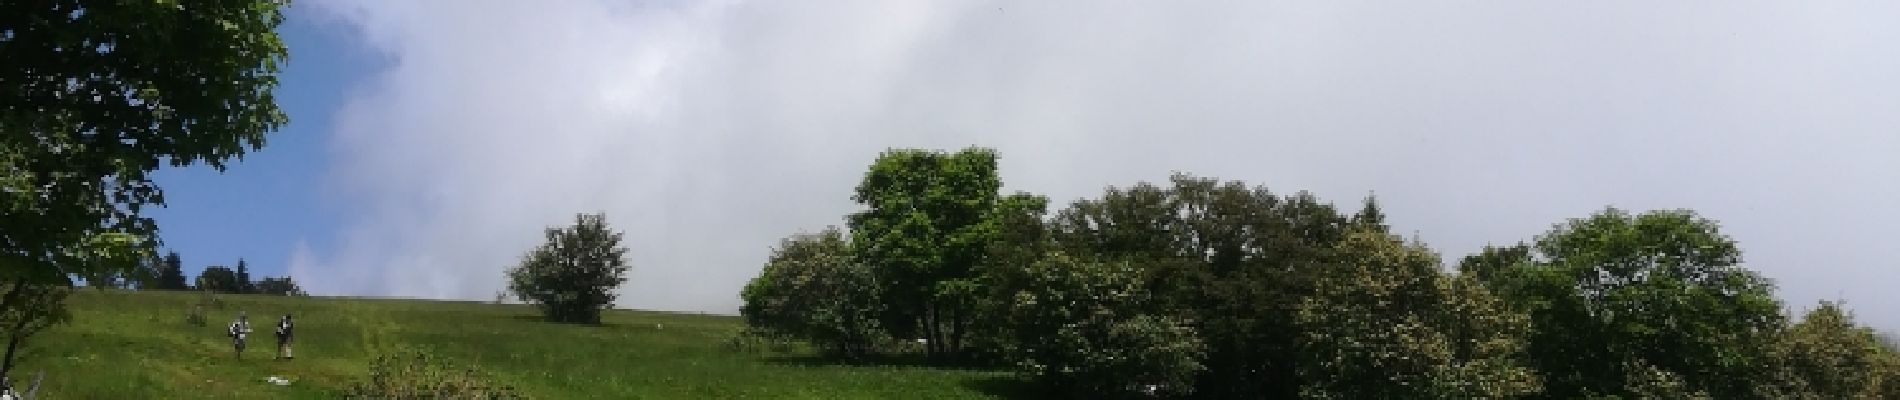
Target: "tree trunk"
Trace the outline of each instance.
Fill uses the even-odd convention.
[[[8,345],[4,357],[0,363],[0,379],[9,376],[11,370],[18,345],[23,336],[21,330],[27,319],[23,313],[19,323],[9,329],[6,333],[8,337]],[[5,297],[4,304],[0,304],[0,313],[8,312],[9,307],[18,307],[22,305],[15,301],[24,288],[25,280],[16,281]]]
[[[0,296],[0,315],[3,315],[14,308],[22,305],[19,298],[24,290],[27,282],[23,278],[16,281],[9,287],[4,296]],[[11,369],[16,349],[21,335],[19,331],[21,327],[15,327],[5,332],[9,338],[9,344],[3,360],[0,364],[0,378],[6,377]],[[27,319],[21,318],[23,324]],[[26,313],[22,313],[23,318]]]
[[[24,336],[19,330],[24,328],[24,319],[21,324],[16,325],[9,334],[8,345],[4,357],[4,363],[0,365],[0,377],[8,377],[13,366],[17,349]]]
[[[965,321],[968,317],[962,307],[958,307],[952,315],[950,337],[948,342],[949,350],[952,355],[960,355],[962,352],[962,340],[964,335]]]
[[[925,314],[924,323],[928,358],[933,359],[941,358],[942,352],[941,328],[938,324],[938,314],[939,310],[933,305],[927,305]]]

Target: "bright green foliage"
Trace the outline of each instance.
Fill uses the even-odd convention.
[[[1205,350],[1193,330],[1177,318],[1153,314],[1156,304],[1143,283],[1141,270],[1125,262],[1089,262],[1058,254],[1038,262],[1026,271],[1023,289],[1015,295],[1008,323],[1016,329],[1018,365],[1025,375],[1063,395],[1120,398],[1150,393],[1187,394],[1193,389],[1192,379],[1203,368],[1199,363]]]
[[[1796,399],[1870,399],[1883,398],[1883,386],[1891,387],[1900,384],[1900,376],[1894,367],[1900,366],[1900,356],[1882,346],[1872,329],[1856,324],[1852,316],[1837,303],[1824,302],[1783,333],[1769,352],[1776,365],[1778,376],[1767,382],[1773,386],[1765,389],[1764,397]]]
[[[959,354],[974,317],[976,304],[983,293],[976,271],[999,233],[996,224],[989,220],[998,203],[1001,182],[997,174],[997,154],[990,149],[971,148],[948,154],[921,150],[890,150],[877,157],[857,189],[853,199],[866,208],[848,218],[857,259],[874,270],[887,306],[885,325],[894,335],[927,339],[927,351],[934,356]]]
[[[1530,325],[1527,315],[1511,310],[1473,280],[1450,277],[1442,272],[1438,255],[1418,244],[1409,245],[1368,225],[1339,243],[1340,263],[1318,280],[1317,291],[1302,304],[1299,315],[1303,361],[1298,368],[1306,383],[1301,397],[1320,399],[1368,399],[1379,398],[1432,399],[1515,398],[1534,392],[1539,388],[1534,372],[1518,363]]]
[[[870,270],[852,259],[849,244],[838,229],[831,228],[815,234],[802,234],[786,239],[776,248],[760,275],[747,284],[741,295],[745,302],[740,311],[750,326],[811,341],[830,355],[855,358],[867,355],[879,341],[886,339],[878,319],[882,310],[877,285]]]
[[[1523,263],[1523,255],[1501,250],[1467,260],[1466,270],[1488,278],[1492,288],[1532,315],[1534,330],[1529,353],[1534,367],[1545,375],[1547,398],[1577,398],[1588,394],[1638,396],[1627,388],[1639,386],[1634,379],[1660,375],[1681,380],[1684,393],[1703,393],[1718,398],[1750,398],[1755,381],[1765,378],[1764,347],[1784,321],[1769,281],[1739,266],[1740,254],[1734,242],[1719,232],[1715,223],[1687,211],[1656,211],[1635,215],[1610,208],[1591,217],[1569,221],[1535,240],[1533,263]],[[1498,273],[1477,273],[1503,265],[1521,265]],[[1635,364],[1657,373],[1633,370]]]
[[[140,213],[146,206],[164,203],[161,191],[148,176],[164,162],[180,167],[201,161],[221,170],[227,160],[262,145],[265,134],[287,121],[272,98],[279,63],[287,53],[274,28],[282,21],[282,2],[274,0],[230,0],[181,3],[166,1],[68,1],[6,2],[0,10],[0,287],[72,286],[74,277],[110,278],[136,271],[139,258],[156,246],[157,225]],[[58,321],[45,316],[63,315],[61,296],[0,296],[0,313],[37,321]],[[15,328],[4,332],[17,343],[34,330]]]
[[[598,324],[601,310],[611,307],[617,295],[614,290],[627,280],[625,276],[630,267],[625,258],[626,249],[620,245],[622,234],[611,230],[606,224],[604,214],[578,214],[573,225],[566,228],[550,228],[545,231],[546,242],[525,255],[520,265],[507,271],[510,283],[509,290],[523,300],[539,307],[550,322]]]
[[[1196,379],[1196,395],[1217,398],[1287,398],[1299,394],[1296,311],[1313,287],[1312,281],[1349,224],[1345,216],[1306,193],[1283,197],[1243,183],[1176,175],[1167,188],[1141,183],[1125,189],[1109,188],[1100,199],[1078,201],[1055,215],[1050,229],[1057,248],[1079,257],[1130,261],[1139,266],[1164,309],[1190,322],[1208,346],[1204,372]]]
[[[157,227],[140,213],[147,205],[164,204],[160,190],[148,176],[165,162],[178,167],[201,161],[221,170],[227,161],[263,144],[265,135],[288,120],[272,98],[277,70],[287,51],[274,29],[282,19],[283,2],[275,0],[230,0],[182,3],[166,1],[77,1],[8,3],[0,17],[0,111],[0,239],[0,271],[28,271],[35,282],[53,283],[68,275],[90,276],[90,269],[131,267],[82,263],[71,250],[103,232],[117,232],[136,237],[156,237]]]

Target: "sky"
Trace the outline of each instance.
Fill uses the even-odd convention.
[[[624,234],[633,268],[617,305],[630,308],[732,313],[740,303],[737,294],[781,237],[843,224],[852,189],[878,151],[895,147],[998,149],[1005,190],[1045,194],[1060,204],[1178,172],[1257,183],[1283,193],[1305,190],[1349,208],[1375,192],[1396,230],[1417,236],[1452,260],[1491,244],[1515,243],[1608,206],[1634,210],[1689,208],[1717,221],[1743,247],[1745,265],[1775,280],[1787,305],[1800,311],[1823,299],[1845,300],[1865,323],[1900,329],[1900,268],[1887,239],[1900,220],[1900,83],[1900,4],[1888,2],[1572,3],[1545,2],[1003,1],[440,1],[311,0],[296,2],[282,31],[292,50],[278,98],[294,120],[263,149],[223,174],[198,168],[162,174],[171,206],[157,214],[168,246],[181,252],[190,270],[244,258],[262,276],[290,275],[315,294],[490,299],[503,285],[502,272],[541,240],[542,228],[569,222],[577,212],[602,212]]]

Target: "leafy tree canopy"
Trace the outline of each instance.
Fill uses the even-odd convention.
[[[1633,214],[1613,208],[1559,225],[1535,240],[1528,258],[1514,250],[1499,250],[1467,260],[1466,271],[1483,271],[1504,264],[1520,265],[1491,284],[1532,315],[1535,328],[1530,353],[1535,366],[1548,377],[1546,397],[1571,398],[1588,394],[1632,396],[1630,379],[1666,375],[1682,381],[1684,393],[1702,393],[1719,398],[1749,398],[1753,381],[1764,377],[1762,349],[1784,321],[1770,281],[1740,266],[1739,246],[1720,232],[1716,223],[1683,209]]]
[[[924,338],[932,356],[959,353],[981,291],[975,271],[1000,233],[992,218],[998,203],[1001,182],[997,172],[997,155],[992,149],[970,148],[953,153],[918,150],[889,150],[880,155],[870,167],[852,198],[866,208],[848,217],[857,260],[873,268],[888,306],[884,325],[898,336]]]
[[[282,20],[280,0],[232,0],[198,2],[132,1],[34,2],[8,5],[0,17],[0,271],[28,271],[36,281],[53,282],[66,275],[89,276],[90,269],[127,266],[86,263],[78,248],[104,234],[154,238],[157,227],[141,213],[147,205],[163,204],[162,192],[148,175],[165,163],[180,166],[203,162],[221,170],[228,161],[264,144],[264,135],[287,121],[272,94],[286,49],[274,29]],[[146,239],[139,246],[156,245]]]
[[[626,273],[630,269],[625,256],[627,249],[620,245],[622,234],[611,230],[606,224],[604,214],[579,214],[572,225],[564,228],[550,228],[545,231],[546,242],[525,255],[520,265],[507,271],[511,291],[523,301],[537,305],[549,320],[554,322],[599,324],[601,310],[610,307],[617,296],[614,290],[626,280]]]

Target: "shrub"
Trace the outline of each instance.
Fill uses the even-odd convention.
[[[848,244],[838,230],[834,228],[815,234],[796,235],[787,239],[775,250],[759,276],[748,283],[742,294],[745,303],[741,310],[749,326],[808,340],[829,355],[856,359],[870,353],[887,338],[878,320],[881,309],[880,295],[871,270],[851,260]]]
[[[445,360],[417,351],[403,351],[395,354],[382,356],[372,361],[368,376],[349,389],[346,398],[359,399],[518,399],[524,398],[511,386],[498,383],[494,378],[475,369],[455,366]]]
[[[209,291],[200,291],[198,298],[186,311],[185,320],[187,324],[202,327],[208,325],[208,319],[207,314],[208,310],[220,310],[224,308],[224,302],[213,293]]]
[[[744,353],[788,353],[797,349],[797,339],[784,334],[772,331],[753,328],[749,328],[740,331],[731,336],[726,342],[727,349]]]
[[[273,278],[268,277],[259,281],[254,285],[253,290],[255,293],[281,296],[308,296],[308,293],[303,290],[290,276]]]

